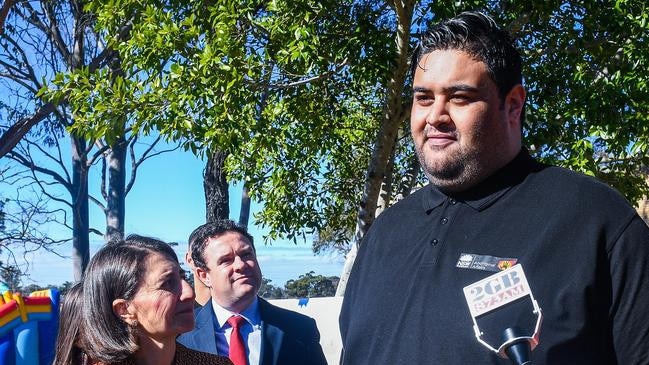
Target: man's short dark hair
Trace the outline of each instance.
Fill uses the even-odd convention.
[[[208,240],[224,234],[228,232],[235,232],[239,233],[247,239],[254,249],[254,240],[245,227],[238,224],[231,220],[218,220],[211,222],[205,223],[194,230],[189,237],[188,241],[190,253],[195,267],[200,268],[204,270],[209,271],[204,257],[204,253]]]
[[[500,28],[491,17],[479,12],[463,12],[455,17],[441,22],[433,26],[423,34],[413,54],[411,62],[411,70],[413,78],[423,56],[437,50],[456,50],[465,52],[475,59],[484,63],[490,76],[498,88],[501,102],[515,85],[522,84],[521,58],[520,54],[515,47],[512,39],[508,32]]]

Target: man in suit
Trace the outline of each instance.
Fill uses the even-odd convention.
[[[195,295],[194,310],[196,311],[206,304],[211,298],[210,290],[198,277],[196,272],[196,268],[194,264],[191,256],[192,248],[190,243],[187,251],[185,255],[185,260],[190,269],[193,276],[193,287]]]
[[[257,296],[262,279],[252,236],[242,227],[229,220],[206,223],[199,227],[190,235],[189,242],[192,260],[199,280],[210,288],[211,299],[196,314],[196,325],[193,331],[181,335],[177,341],[189,348],[211,353],[229,356],[236,365],[315,365],[326,364],[325,356],[319,343],[320,335],[314,320],[304,315],[274,306]]]

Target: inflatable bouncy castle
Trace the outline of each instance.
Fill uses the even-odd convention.
[[[59,292],[53,288],[32,293],[28,296],[23,297],[20,293],[13,293],[7,290],[0,297],[0,365],[49,365],[53,362],[58,324]]]

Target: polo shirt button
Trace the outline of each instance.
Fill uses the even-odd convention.
[[[438,239],[434,239],[431,241],[431,245],[437,245],[438,243]]]
[[[442,218],[441,222],[443,225],[448,223],[448,218],[444,217],[445,218]]]
[[[451,205],[454,205],[458,202],[454,199],[451,199],[450,202]]]

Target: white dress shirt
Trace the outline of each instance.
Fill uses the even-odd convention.
[[[216,326],[215,330],[217,349],[218,355],[228,356],[229,352],[229,345],[232,328],[226,321],[233,315],[241,315],[246,321],[240,329],[241,334],[246,347],[249,365],[260,365],[261,335],[261,320],[258,303],[256,296],[252,304],[239,314],[233,313],[219,305],[212,299],[212,303],[216,320]]]

